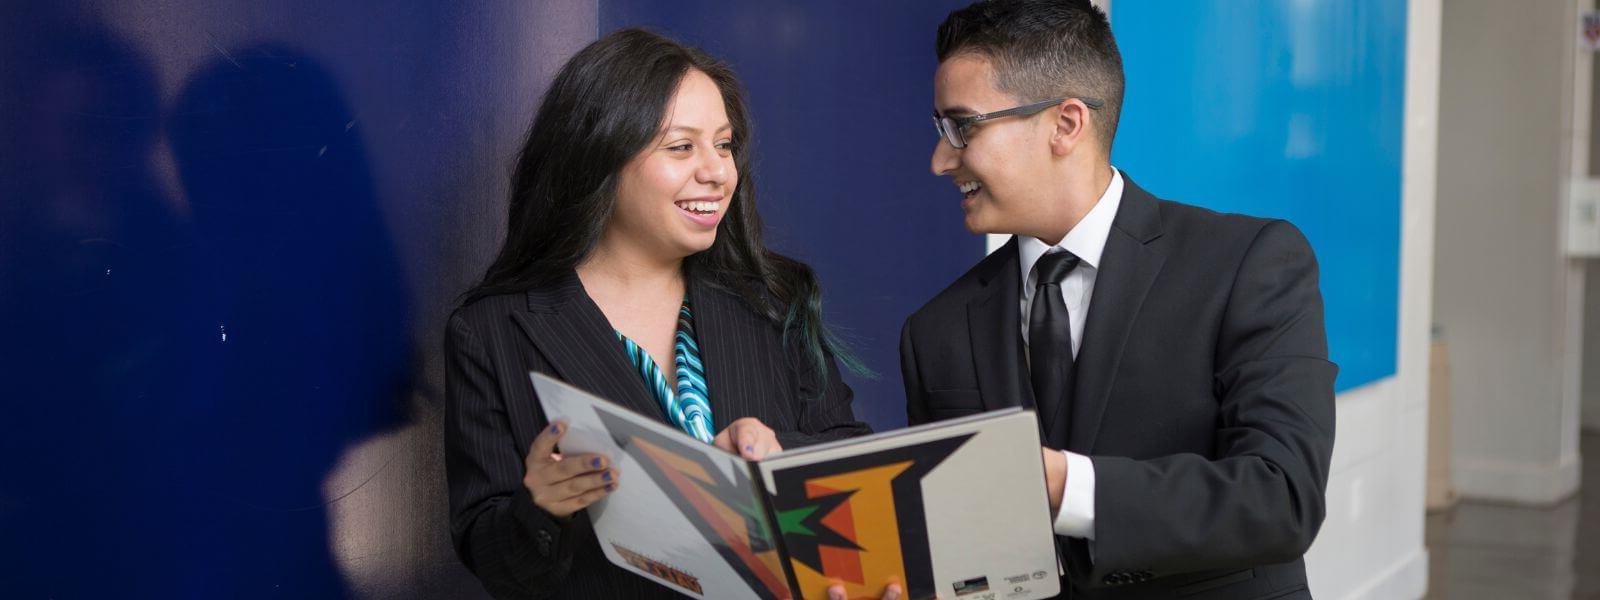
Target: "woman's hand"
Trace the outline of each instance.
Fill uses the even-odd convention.
[[[566,430],[566,423],[557,421],[553,423],[535,438],[525,462],[524,486],[528,489],[536,505],[550,515],[564,519],[613,492],[617,487],[617,472],[609,468],[609,462],[605,457],[595,454],[564,456],[553,451]]]
[[[773,430],[766,426],[758,418],[746,417],[733,422],[713,439],[713,445],[748,460],[760,460],[768,455],[782,450]]]
[[[885,588],[881,598],[883,600],[900,600],[903,596],[903,590],[901,586],[897,584],[890,584]],[[829,587],[827,591],[829,600],[848,600],[849,597],[844,586],[840,583]]]

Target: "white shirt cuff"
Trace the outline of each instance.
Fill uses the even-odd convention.
[[[1089,539],[1094,540],[1094,520],[1095,476],[1093,464],[1089,457],[1062,450],[1067,462],[1067,473],[1061,507],[1056,517],[1053,528],[1057,535]]]

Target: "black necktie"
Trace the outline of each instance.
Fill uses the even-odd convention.
[[[1029,349],[1031,381],[1040,421],[1048,443],[1065,444],[1064,438],[1067,432],[1065,421],[1073,384],[1074,368],[1071,326],[1060,284],[1080,262],[1080,258],[1065,250],[1046,253],[1035,263],[1036,285],[1031,305],[1029,324]]]

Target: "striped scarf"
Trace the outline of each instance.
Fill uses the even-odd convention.
[[[680,309],[674,348],[674,363],[677,382],[675,390],[669,386],[663,373],[653,358],[636,343],[617,330],[616,335],[623,342],[626,353],[674,425],[705,443],[713,442],[712,417],[703,365],[694,333],[692,312],[686,297]]]

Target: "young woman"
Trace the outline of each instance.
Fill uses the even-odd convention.
[[[482,282],[468,292],[448,323],[446,447],[453,537],[459,556],[493,594],[500,597],[619,598],[678,597],[668,589],[609,564],[582,509],[622,486],[606,457],[557,454],[563,424],[547,422],[528,379],[529,370],[547,373],[661,419],[704,441],[754,460],[784,448],[868,433],[852,416],[850,390],[841,380],[834,356],[839,350],[821,327],[819,284],[809,267],[765,249],[750,173],[750,129],[742,90],[729,68],[701,52],[643,30],[628,29],[604,37],[569,59],[546,93],[514,171],[506,241]]]

